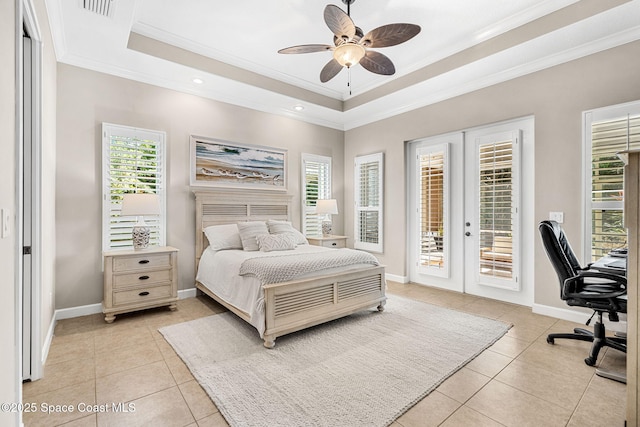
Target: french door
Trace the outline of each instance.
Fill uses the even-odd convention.
[[[533,119],[524,119],[520,121],[504,123],[457,133],[434,137],[411,143],[408,152],[409,178],[409,279],[413,282],[518,303],[528,303],[521,294],[521,184],[521,154],[523,135],[533,136]]]

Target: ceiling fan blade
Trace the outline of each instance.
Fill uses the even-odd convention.
[[[404,42],[414,37],[421,31],[421,27],[414,24],[400,23],[386,25],[373,29],[362,38],[359,43],[365,47],[376,48],[393,46]]]
[[[337,38],[346,41],[352,40],[356,32],[356,28],[355,25],[349,16],[340,8],[334,5],[326,5],[324,12],[324,18],[327,25]]]
[[[331,50],[335,47],[323,44],[308,44],[304,45],[293,46],[285,48],[279,50],[278,53],[283,54],[298,54],[311,53]]]
[[[378,52],[367,50],[365,56],[361,59],[359,63],[367,70],[374,73],[384,75],[393,75],[395,72],[395,68],[393,64],[390,59],[386,56]]]
[[[322,83],[326,83],[334,77],[341,71],[343,67],[336,60],[332,58],[332,60],[325,65],[321,71],[320,75],[320,79]]]

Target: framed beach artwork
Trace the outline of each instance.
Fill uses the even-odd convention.
[[[195,186],[204,186],[227,187],[254,189],[279,190],[286,191],[287,187],[287,154],[286,150],[262,146],[242,144],[223,140],[191,135],[190,139],[191,147],[191,171],[190,185]]]

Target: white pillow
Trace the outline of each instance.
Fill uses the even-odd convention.
[[[239,231],[243,250],[248,251],[258,251],[259,249],[256,237],[262,234],[269,234],[269,232],[266,223],[262,221],[252,221],[248,222],[243,222],[236,224]]]
[[[243,249],[243,247],[238,228],[236,224],[225,224],[223,225],[217,225],[205,227],[204,232],[209,242],[209,246],[214,250]]]
[[[296,245],[294,236],[290,233],[286,233],[282,234],[266,234],[258,235],[256,238],[260,251],[266,252],[277,251],[290,250],[295,249]]]
[[[287,221],[283,221],[273,220],[269,219],[267,222],[269,233],[274,234],[283,234],[288,233],[292,235],[296,244],[308,244],[306,237],[299,231],[293,227],[291,222]]]

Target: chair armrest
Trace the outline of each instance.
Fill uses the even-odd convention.
[[[626,277],[615,274],[597,271],[582,271],[577,275],[569,278],[564,281],[563,290],[563,294],[567,297],[573,297],[585,299],[599,299],[614,298],[627,294],[627,281]],[[592,284],[593,286],[589,288],[589,284],[584,285],[584,279],[588,277],[609,280],[613,283]],[[617,285],[622,289],[616,290],[605,290],[597,289],[599,285],[605,287],[608,285]],[[593,292],[593,294],[589,294],[582,291]],[[576,288],[581,290],[575,293]]]

